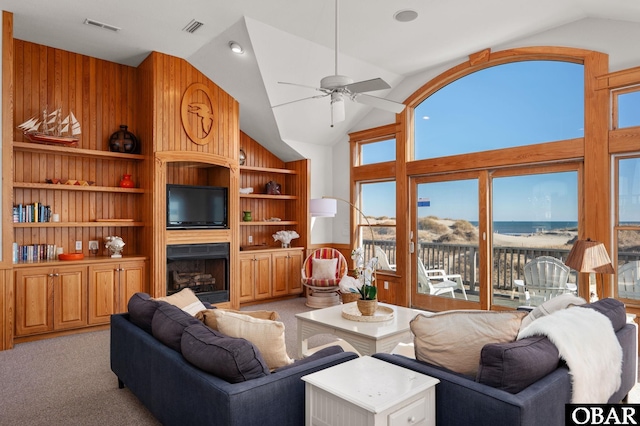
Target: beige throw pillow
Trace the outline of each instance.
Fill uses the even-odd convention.
[[[520,328],[522,330],[532,323],[535,320],[539,318],[550,314],[556,311],[568,308],[572,306],[576,306],[585,304],[586,300],[573,294],[567,293],[569,294],[564,294],[554,297],[549,300],[544,302],[532,310],[522,321]]]
[[[410,327],[415,337],[414,342],[416,359],[435,365],[469,376],[475,377],[479,368],[480,354],[483,346],[489,343],[501,343],[515,341],[517,336],[522,318],[528,314],[526,312],[516,311],[501,312],[493,311],[465,310],[439,312],[431,315],[418,314],[410,323]]]
[[[157,298],[156,300],[164,301],[180,308],[186,312],[190,314],[195,316],[199,312],[206,309],[206,308],[191,289],[185,288],[177,293],[168,296]]]
[[[312,259],[312,278],[317,279],[335,279],[336,277],[337,261],[339,260],[334,258],[335,259]]]
[[[285,325],[281,322],[261,319],[242,314],[216,309],[211,311],[217,318],[217,325],[220,332],[228,336],[233,337],[243,338],[253,343],[260,352],[270,370],[273,370],[283,366],[291,364],[294,361],[287,355],[285,341]]]
[[[195,317],[201,321],[211,329],[218,330],[217,321],[217,317],[213,311],[222,311],[235,313],[247,315],[256,318],[267,320],[276,321],[280,320],[280,317],[278,313],[274,311],[261,310],[255,311],[240,311],[229,309],[220,308],[216,309],[211,309],[198,312]]]

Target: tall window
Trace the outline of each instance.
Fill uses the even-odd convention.
[[[637,283],[640,278],[640,157],[623,157],[616,159],[616,213],[614,231],[616,245],[618,269],[617,273],[618,283],[617,293],[619,297],[640,300],[640,287]]]
[[[395,208],[396,192],[396,185],[395,181],[360,183],[361,209],[365,217],[361,217],[358,226],[361,239],[364,247],[368,253],[373,253],[378,249],[377,255],[380,261],[379,269],[395,270],[396,244],[396,212]]]

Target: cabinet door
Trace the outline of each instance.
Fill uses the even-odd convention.
[[[288,275],[289,269],[289,252],[275,252],[272,254],[273,264],[272,289],[272,295],[275,297],[287,295],[289,290],[288,280],[289,281]]]
[[[118,295],[116,286],[118,282],[117,274],[119,273],[117,264],[107,264],[105,265],[95,265],[89,267],[89,324],[96,324],[109,323],[110,319],[110,315],[117,312]]]
[[[21,336],[46,332],[53,330],[53,270],[50,268],[32,268],[28,270],[17,270],[16,275],[15,286],[16,336]]]
[[[126,312],[128,309],[128,301],[136,292],[145,292],[145,269],[146,265],[144,261],[137,261],[133,262],[124,262],[119,265],[119,288],[120,300],[118,308],[118,312]]]
[[[254,262],[255,266],[254,270],[255,290],[255,299],[257,300],[271,297],[271,253],[263,253],[261,254],[254,254]]]
[[[301,281],[302,277],[301,272],[303,261],[303,255],[301,250],[298,250],[289,252],[288,273],[289,294],[299,294],[303,292],[303,287]]]
[[[87,290],[86,267],[62,267],[55,269],[53,282],[54,284],[54,329],[58,330],[83,327],[87,325]]]
[[[239,270],[240,279],[239,292],[240,290],[239,299],[240,303],[252,301],[254,300],[254,260],[253,255],[247,255],[241,254],[239,257],[239,264],[240,272]]]

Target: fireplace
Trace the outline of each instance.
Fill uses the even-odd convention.
[[[230,254],[229,243],[212,243],[208,244],[193,244],[171,245],[167,246],[167,296],[189,287],[197,295],[200,300],[212,303],[229,302],[229,272]]]

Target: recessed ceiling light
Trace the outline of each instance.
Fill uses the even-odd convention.
[[[397,11],[394,15],[394,19],[398,21],[399,22],[409,22],[414,20],[418,17],[418,13],[416,11],[412,10],[400,10],[402,11]]]
[[[232,51],[233,52],[237,54],[243,54],[244,52],[244,50],[242,46],[238,43],[234,41],[230,41],[229,44],[229,46]]]

